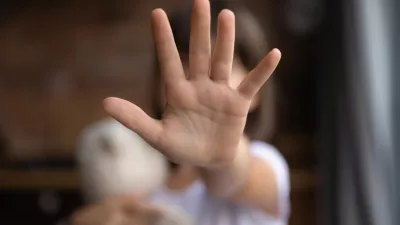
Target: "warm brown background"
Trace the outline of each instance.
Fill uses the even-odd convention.
[[[123,0],[109,1],[84,0],[66,1],[40,2],[33,3],[21,1],[20,5],[2,15],[0,29],[0,130],[7,142],[7,148],[3,149],[3,158],[16,161],[44,156],[64,156],[69,157],[73,154],[76,137],[84,126],[105,116],[101,109],[101,101],[104,97],[112,95],[122,97],[133,101],[148,110],[147,100],[150,74],[153,61],[153,53],[149,17],[151,10],[156,7],[162,7],[170,11],[179,6],[184,0],[132,1]],[[315,224],[315,189],[317,184],[314,173],[314,133],[312,87],[312,80],[307,74],[307,46],[311,40],[293,37],[282,28],[281,15],[282,5],[276,1],[249,0],[248,5],[260,18],[272,39],[271,44],[280,48],[284,57],[276,75],[278,95],[276,130],[273,142],[287,158],[292,171],[292,210],[291,225]],[[32,172],[21,170],[0,169],[0,189],[77,188],[79,184],[75,172],[70,170],[54,171],[47,170]]]

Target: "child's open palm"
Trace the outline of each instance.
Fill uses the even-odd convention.
[[[177,163],[187,163],[200,166],[205,166],[234,159],[238,144],[242,136],[251,100],[275,69],[280,59],[280,52],[276,50],[271,51],[254,70],[250,72],[238,87],[234,89],[229,86],[229,80],[231,75],[234,51],[235,28],[234,15],[231,11],[225,10],[220,13],[218,21],[218,32],[213,54],[211,54],[210,33],[210,5],[209,0],[195,0],[192,13],[189,61],[189,74],[185,75],[168,20],[165,12],[159,9],[153,11],[152,16],[153,32],[158,55],[161,72],[165,85],[166,104],[162,120],[154,120],[135,105],[125,100],[114,98],[107,98],[104,103],[107,112],[126,126],[136,132],[149,143]]]

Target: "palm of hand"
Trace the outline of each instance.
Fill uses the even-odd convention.
[[[243,132],[250,103],[253,97],[275,69],[280,59],[280,52],[276,50],[272,51],[242,82],[235,90],[228,85],[232,69],[235,30],[233,13],[227,10],[221,12],[218,23],[218,32],[214,52],[211,57],[210,36],[210,8],[208,0],[195,0],[193,8],[189,60],[189,76],[186,78],[166,15],[162,10],[155,10],[152,15],[153,29],[161,71],[166,87],[166,104],[162,120],[158,121],[151,118],[135,105],[121,99],[109,98],[105,100],[105,108],[108,113],[138,134],[157,149],[179,163],[188,163],[196,165],[206,165],[231,160],[235,157],[236,149]]]
[[[207,79],[203,79],[184,84],[177,90],[171,90],[171,94],[166,89],[167,97],[167,104],[164,111],[162,123],[166,134],[161,136],[160,143],[166,144],[159,147],[169,154],[170,157],[178,161],[186,161],[197,164],[210,163],[216,161],[224,161],[232,159],[243,131],[250,102],[228,86],[224,84],[219,84]],[[218,150],[218,154],[214,155],[212,151]]]

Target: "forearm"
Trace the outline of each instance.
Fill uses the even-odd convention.
[[[247,140],[243,139],[239,147],[235,160],[231,163],[217,168],[209,169],[201,169],[201,175],[210,193],[216,196],[245,204],[252,205],[270,214],[275,215],[278,213],[277,198],[277,188],[275,175],[270,165],[267,163],[251,155],[249,151],[249,146]]]

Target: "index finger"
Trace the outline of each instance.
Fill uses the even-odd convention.
[[[171,27],[169,23],[168,18],[165,12],[161,9],[157,9],[152,12],[152,21],[153,35],[157,52],[157,55],[160,67],[160,71],[167,86],[177,83],[178,79],[186,79],[183,69],[179,53],[176,46]]]

